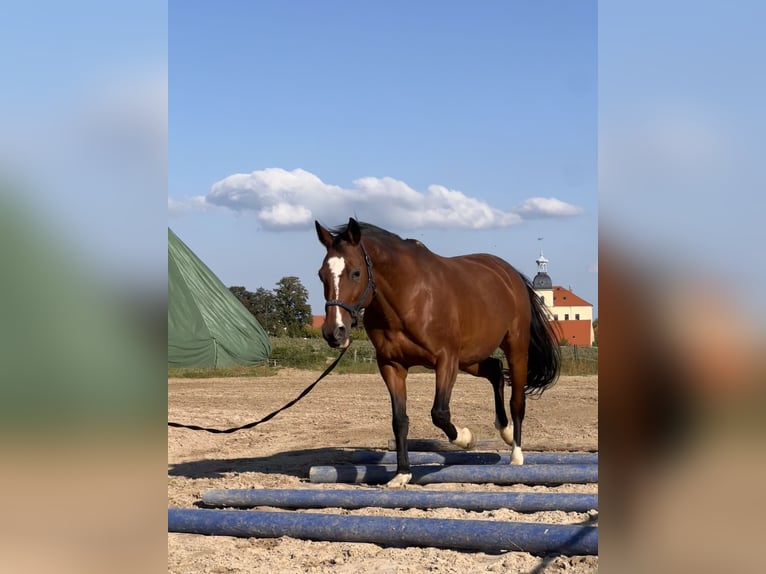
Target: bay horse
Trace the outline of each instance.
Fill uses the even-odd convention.
[[[407,449],[408,428],[406,378],[411,366],[424,366],[435,370],[436,386],[431,415],[433,424],[442,430],[453,444],[466,449],[476,446],[474,436],[468,428],[456,428],[450,418],[450,400],[458,370],[489,380],[493,387],[495,408],[494,426],[511,449],[511,464],[524,464],[521,443],[526,393],[541,393],[557,380],[560,362],[558,344],[542,303],[527,278],[502,259],[488,254],[475,254],[453,257],[438,256],[417,240],[405,239],[378,227],[349,218],[348,224],[330,230],[315,221],[318,239],[327,251],[318,274],[324,286],[325,312],[322,335],[331,348],[346,348],[350,343],[351,326],[355,326],[363,312],[363,325],[375,349],[378,368],[390,394],[392,409],[392,422],[397,454],[397,472],[387,487],[402,488],[412,479]],[[491,356],[499,346],[508,361],[511,386],[510,423],[504,405],[504,375],[502,361]]]

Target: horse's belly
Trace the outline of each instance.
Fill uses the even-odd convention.
[[[467,350],[465,349],[459,353],[459,366],[462,368],[478,363],[489,357],[497,349],[497,345],[486,347]]]

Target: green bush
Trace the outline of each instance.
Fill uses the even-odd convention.
[[[340,351],[331,349],[323,339],[319,338],[294,339],[281,337],[271,339],[272,352],[271,358],[277,361],[277,366],[322,371],[337,357]],[[376,373],[375,351],[368,339],[360,340],[354,339],[344,358],[336,367],[336,371],[340,373]]]
[[[322,337],[321,329],[310,326],[306,326],[304,329],[304,337],[312,339],[321,339]]]

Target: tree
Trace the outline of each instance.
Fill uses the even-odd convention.
[[[311,309],[308,303],[308,292],[297,277],[291,276],[282,278],[273,292],[275,315],[283,335],[294,337],[302,335],[306,325],[311,325]]]
[[[276,335],[276,328],[278,327],[279,321],[276,311],[275,298],[273,293],[265,288],[259,287],[253,295],[252,300],[252,312],[270,336]]]
[[[232,286],[228,288],[248,310],[252,312],[252,299],[253,293],[247,291],[244,286]]]
[[[598,331],[599,323],[598,316],[597,318],[593,320],[592,324],[594,332],[594,341],[593,346],[598,347]]]
[[[283,277],[277,284],[276,289],[272,291],[259,287],[254,293],[241,286],[233,286],[228,288],[256,318],[270,336],[303,336],[306,326],[311,324],[312,318],[311,309],[308,303],[308,292],[297,277]]]
[[[255,317],[259,323],[269,335],[275,335],[279,322],[276,314],[274,294],[260,286],[255,293],[248,291],[244,286],[233,286],[228,288]]]

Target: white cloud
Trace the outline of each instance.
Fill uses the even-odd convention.
[[[300,169],[290,171],[279,168],[269,168],[246,174],[233,174],[213,184],[210,192],[204,199],[210,205],[228,208],[236,212],[254,211],[257,219],[264,228],[275,230],[309,226],[318,214],[348,212],[344,207],[350,200],[348,191],[340,187],[326,184],[313,173]]]
[[[512,226],[522,222],[524,217],[557,217],[581,214],[582,209],[553,198],[531,198],[513,210],[505,211],[493,207],[484,201],[440,185],[430,185],[425,192],[419,192],[402,181],[389,177],[366,177],[355,180],[351,188],[328,184],[315,175],[303,169],[286,170],[281,168],[269,168],[246,174],[233,174],[215,183],[206,197],[187,200],[169,200],[169,209],[173,215],[214,206],[227,208],[237,212],[253,212],[263,228],[274,230],[306,228],[316,219],[331,224],[350,215],[384,226],[402,229],[431,228],[449,228],[482,229]]]
[[[583,209],[552,197],[550,198],[534,197],[524,201],[515,207],[513,211],[525,218],[532,219],[576,216],[585,213]]]
[[[300,228],[304,228],[312,223],[312,215],[311,211],[304,207],[299,205],[297,206],[286,203],[280,203],[276,205],[263,209],[258,212],[258,218],[265,227],[276,228],[296,227]]]
[[[172,217],[179,217],[192,212],[205,211],[211,207],[206,201],[205,196],[195,196],[197,197],[188,198],[184,200],[177,200],[173,198],[168,198],[168,215]]]

